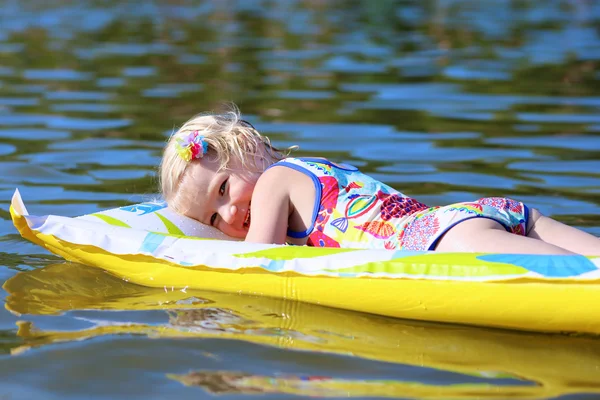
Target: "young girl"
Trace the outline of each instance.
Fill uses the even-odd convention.
[[[429,207],[360,172],[354,166],[334,163],[323,158],[287,158],[250,124],[240,118],[239,111],[235,108],[228,113],[199,115],[186,122],[169,140],[165,148],[160,168],[162,195],[169,205],[182,214],[214,227],[231,237],[254,242],[329,247],[372,248],[497,253],[570,254],[600,255],[600,238],[553,220],[520,202],[506,198],[487,198],[440,207]]]

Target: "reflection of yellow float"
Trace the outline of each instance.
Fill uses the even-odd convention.
[[[151,287],[184,289],[191,288],[276,297],[395,317],[441,322],[459,323],[538,331],[600,333],[600,257],[487,254],[461,253],[415,253],[403,251],[320,248],[301,246],[280,246],[206,239],[181,235],[199,229],[197,222],[191,221],[192,227],[167,218],[167,207],[151,203],[141,204],[75,218],[51,216],[37,217],[28,215],[17,191],[10,206],[13,221],[22,236],[69,260],[101,268],[127,281]],[[152,217],[156,223],[152,228],[134,229],[138,219]]]
[[[245,386],[271,393],[293,393],[305,395],[339,396],[340,390],[353,397],[375,396],[432,398],[506,398],[510,396],[531,399],[544,399],[566,394],[585,393],[600,393],[600,339],[524,333],[471,327],[412,322],[361,313],[332,309],[304,303],[226,293],[156,289],[127,284],[96,269],[70,264],[56,264],[42,269],[17,274],[3,285],[7,292],[6,307],[15,314],[54,314],[76,309],[127,310],[148,310],[163,309],[170,314],[169,323],[161,325],[137,324],[133,323],[102,325],[79,331],[39,331],[28,322],[20,321],[18,334],[25,342],[12,352],[18,353],[29,348],[65,341],[72,341],[113,334],[142,334],[151,337],[210,338],[235,339],[293,350],[325,352],[385,362],[432,368],[472,376],[489,378],[485,384],[430,385],[418,382],[326,379],[303,383],[293,376],[253,376],[237,371],[200,371],[170,377],[189,385],[199,385],[207,380],[227,380],[242,393]],[[513,379],[516,384],[493,384],[495,378]]]
[[[430,385],[402,382],[395,380],[362,380],[340,379],[318,376],[304,376],[288,375],[262,376],[230,371],[195,371],[184,375],[171,374],[168,376],[188,386],[198,386],[211,393],[218,394],[229,394],[233,393],[246,394],[267,394],[280,393],[300,395],[314,397],[381,397],[385,398],[456,399],[481,398],[483,393],[488,399],[508,396],[524,399],[537,398],[531,388],[520,386],[508,386],[500,393],[491,393],[482,385],[453,385],[445,387],[441,390]]]

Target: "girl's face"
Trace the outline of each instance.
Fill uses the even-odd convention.
[[[212,157],[205,157],[192,163],[188,168],[181,183],[178,195],[179,199],[179,208],[189,217],[216,228],[232,238],[244,239],[248,232],[250,224],[250,207],[253,191],[260,174],[243,171],[240,161],[232,160],[230,168],[224,171],[218,171],[219,167],[218,161]]]

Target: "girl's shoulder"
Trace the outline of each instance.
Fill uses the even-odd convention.
[[[358,171],[358,168],[352,165],[345,163],[334,162],[330,160],[323,157],[288,157],[276,163],[271,166],[280,165],[297,165],[309,169],[316,167],[318,169],[323,166],[331,168],[332,167],[342,170],[349,171]]]
[[[262,173],[257,183],[261,190],[270,191],[291,196],[303,191],[312,191],[315,185],[318,181],[315,176],[306,166],[299,165],[299,159],[291,158],[287,158],[271,165],[266,171]]]
[[[285,158],[269,166],[261,175],[259,179],[263,184],[267,183],[271,185],[277,185],[280,187],[287,187],[294,184],[299,180],[303,180],[306,175],[299,166],[299,161],[294,158]]]

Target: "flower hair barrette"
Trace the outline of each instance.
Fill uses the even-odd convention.
[[[193,131],[180,136],[181,137],[176,138],[175,147],[177,152],[181,158],[188,162],[194,159],[202,158],[204,154],[208,151],[208,143],[204,140],[204,136],[200,135],[198,131]]]

